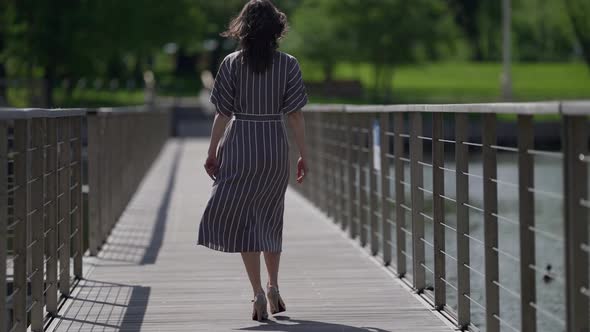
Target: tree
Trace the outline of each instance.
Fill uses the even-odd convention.
[[[338,61],[346,60],[349,56],[350,50],[354,49],[355,35],[352,34],[349,25],[340,17],[332,17],[328,19],[327,14],[331,9],[332,4],[324,0],[305,0],[302,5],[295,13],[292,20],[293,24],[296,28],[288,35],[287,49],[292,50],[304,58],[321,64],[324,72],[325,81],[328,83],[332,80],[334,67]]]
[[[7,102],[7,87],[5,82],[6,76],[5,60],[4,48],[5,50],[5,36],[6,24],[7,2],[1,0],[0,5],[0,106],[4,106]]]
[[[8,56],[22,63],[24,68],[30,73],[40,70],[45,81],[46,106],[52,106],[53,102],[52,98],[56,80],[61,77],[73,77],[96,74],[103,75],[109,72],[114,75],[123,75],[122,58],[127,55],[134,57],[136,62],[147,66],[152,53],[169,41],[185,42],[191,38],[199,37],[205,19],[191,11],[192,0],[172,0],[164,2],[156,0],[128,0],[124,1],[108,0],[95,1],[91,0],[70,1],[66,0],[45,1],[19,0],[11,4],[11,13],[7,35],[8,46],[6,52]]]
[[[573,29],[582,49],[585,61],[590,69],[590,3],[586,0],[566,0],[567,7]]]
[[[368,62],[373,66],[375,81],[375,99],[389,101],[391,97],[393,71],[396,66],[406,63],[435,58],[446,48],[450,47],[456,35],[454,24],[445,3],[439,0],[322,0],[305,2],[300,10],[304,10],[306,4],[312,6],[303,15],[313,15],[310,19],[304,20],[303,24],[308,26],[300,26],[298,21],[294,29],[298,31],[301,39],[299,51],[317,58],[326,57],[322,62],[328,66],[342,56],[357,63]],[[320,50],[309,50],[309,48],[320,48]]]

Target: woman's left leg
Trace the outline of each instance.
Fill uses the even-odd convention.
[[[281,252],[264,252],[265,264],[267,268],[269,278],[267,287],[268,286],[278,287],[278,276]]]
[[[272,315],[286,310],[286,306],[279,293],[278,284],[278,277],[279,267],[281,252],[264,252],[264,256],[269,276],[267,287],[267,296],[269,300]]]

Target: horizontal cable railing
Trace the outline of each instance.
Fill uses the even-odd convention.
[[[509,331],[587,331],[589,327],[589,240],[588,154],[590,102],[564,102],[446,105],[312,105],[305,108],[309,172],[306,182],[299,186],[292,177],[292,185],[365,247],[390,267],[438,310],[463,330]],[[537,142],[543,133],[535,132],[535,127],[544,125],[548,116],[563,133],[549,143]],[[296,161],[297,149],[292,145],[291,153],[292,163]]]
[[[49,110],[41,109],[0,109],[0,241],[0,331],[42,331],[47,320],[57,314],[58,307],[75,286],[77,280],[83,276],[83,257],[87,249],[93,255],[103,242],[168,135],[168,111],[150,107],[132,107],[134,108]],[[106,198],[110,199],[110,204],[100,205]]]

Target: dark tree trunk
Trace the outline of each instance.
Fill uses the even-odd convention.
[[[42,90],[43,88],[44,105],[42,106],[49,108],[53,107],[54,103],[53,93],[55,86],[55,68],[50,65],[45,68],[44,80]]]
[[[392,89],[393,87],[392,83],[393,79],[393,74],[394,70],[391,66],[387,66],[384,72],[383,78],[384,82],[384,90],[385,88],[384,101],[386,103],[392,103],[393,101],[393,93]]]
[[[330,95],[331,91],[333,91],[332,85],[333,83],[333,64],[331,63],[326,63],[323,65],[324,79],[323,86],[324,94],[326,95]]]
[[[583,55],[584,60],[590,70],[590,23],[588,23],[588,19],[590,19],[590,11],[582,13],[577,11],[576,7],[574,3],[577,0],[567,0],[567,6],[569,15],[573,28],[575,34],[579,42],[582,49]]]
[[[132,79],[136,82],[143,82],[143,78],[142,61],[142,57],[141,55],[137,55],[135,63],[132,74]]]
[[[7,90],[6,75],[6,71],[5,66],[3,62],[0,62],[0,105],[7,105]],[[0,31],[0,55],[4,50],[4,36],[2,35],[3,31],[1,30]],[[0,27],[0,29],[4,28]]]
[[[324,82],[328,84],[333,82],[333,73],[334,65],[331,63],[324,63],[323,67],[324,75]]]
[[[7,91],[6,72],[4,64],[5,63],[0,63],[0,105],[7,105]]]
[[[176,53],[176,57],[175,76],[186,76],[195,74],[196,64],[196,56],[187,54],[185,49],[181,46]]]

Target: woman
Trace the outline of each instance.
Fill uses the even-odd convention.
[[[212,195],[206,207],[199,227],[198,244],[224,252],[240,252],[254,293],[252,319],[260,321],[267,318],[267,297],[272,314],[285,311],[285,305],[279,293],[278,274],[282,242],[284,199],[289,177],[289,145],[283,120],[285,114],[292,129],[300,155],[297,165],[297,182],[301,184],[307,172],[304,139],[304,121],[301,109],[308,101],[297,59],[287,54],[277,51],[278,41],[285,33],[287,28],[286,16],[268,0],[250,0],[222,35],[239,40],[240,50],[225,57],[219,69],[211,96],[211,102],[217,107],[205,169],[214,181]],[[269,279],[266,286],[266,296],[261,284],[260,269],[260,255],[263,251]]]

